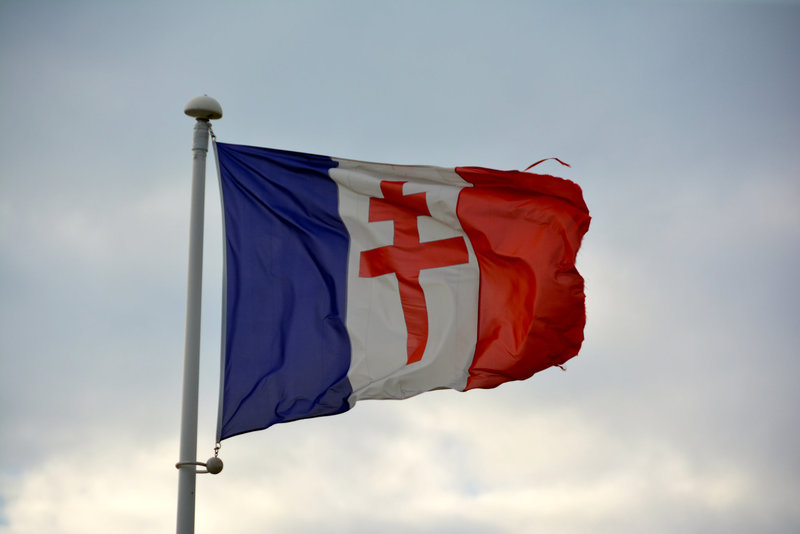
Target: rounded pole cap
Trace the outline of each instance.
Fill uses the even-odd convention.
[[[184,113],[189,116],[197,119],[206,120],[214,120],[222,117],[222,109],[220,104],[213,98],[206,95],[202,95],[191,99],[185,106]]]

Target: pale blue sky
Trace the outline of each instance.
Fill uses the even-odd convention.
[[[191,160],[191,120],[181,113],[188,99],[204,92],[221,101],[225,116],[213,125],[220,140],[392,163],[483,166],[518,170],[543,157],[558,156],[574,167],[546,167],[581,184],[593,221],[577,263],[587,285],[588,320],[584,347],[564,373],[557,369],[491,391],[435,392],[402,402],[365,402],[341,416],[282,425],[224,442],[224,474],[198,482],[198,532],[476,532],[496,534],[527,532],[797,532],[800,526],[800,433],[798,429],[800,217],[800,4],[786,1],[311,2],[22,2],[0,1],[0,94],[4,102],[0,170],[0,533],[132,533],[174,530]],[[219,203],[212,164],[208,167],[199,457],[211,455],[217,398],[221,254]]]

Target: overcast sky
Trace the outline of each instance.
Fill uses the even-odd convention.
[[[580,183],[593,219],[577,262],[587,286],[586,340],[580,354],[566,365],[490,391],[433,392],[405,401],[366,401],[340,416],[284,424],[223,442],[224,473],[198,477],[198,533],[552,533],[796,532],[800,530],[800,283],[800,3],[785,1],[490,1],[212,2],[0,2],[0,7],[0,92],[3,102],[0,156],[0,534],[72,534],[166,532],[174,531],[188,240],[192,121],[181,112],[188,99],[205,92],[219,100],[225,113],[213,126],[219,140],[397,164],[472,165],[518,170],[543,157],[558,156],[573,168],[544,163],[542,169]],[[218,391],[222,241],[214,165],[208,165],[199,451],[200,460],[212,455]]]

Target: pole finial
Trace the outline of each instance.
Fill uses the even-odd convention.
[[[203,95],[192,98],[186,105],[184,111],[185,114],[191,117],[202,120],[213,120],[221,118],[223,114],[221,106],[218,101],[213,98],[206,95]]]

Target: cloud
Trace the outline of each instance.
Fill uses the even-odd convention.
[[[679,442],[632,438],[628,432],[612,433],[602,421],[591,422],[570,408],[547,414],[474,399],[458,404],[441,401],[472,396],[469,392],[393,403],[368,401],[360,413],[303,422],[237,438],[223,444],[224,472],[217,476],[203,475],[198,479],[197,532],[257,533],[267,528],[287,533],[334,532],[456,532],[513,533],[535,530],[566,532],[616,532],[623,523],[628,529],[667,533],[691,524],[703,524],[712,530],[745,532],[799,521],[790,494],[782,499],[763,491],[770,482],[723,453],[707,463],[686,455]],[[177,473],[171,468],[178,446],[171,439],[136,445],[118,437],[94,435],[80,448],[60,452],[23,472],[13,484],[5,479],[2,490],[8,524],[0,529],[2,533],[88,534],[106,532],[111,524],[119,534],[163,531],[173,528]]]
[[[11,534],[67,534],[108,532],[109,525],[114,525],[115,532],[126,533],[163,531],[174,515],[175,493],[172,482],[173,474],[164,465],[171,449],[165,442],[143,450],[133,450],[120,443],[105,439],[101,447],[91,446],[81,450],[56,453],[12,481],[3,480],[2,496],[6,501],[5,507],[6,525],[0,526],[0,532]]]

